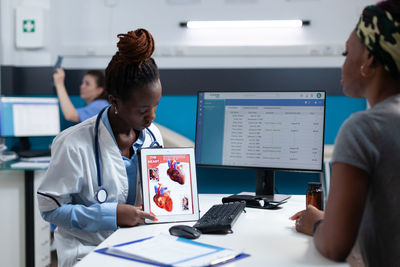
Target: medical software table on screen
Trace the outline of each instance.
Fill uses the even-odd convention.
[[[60,122],[59,103],[57,98],[53,97],[0,97],[0,136],[7,137],[19,137],[42,136],[56,136],[60,131]]]
[[[325,104],[325,92],[319,92],[199,92],[198,105],[196,143],[196,157],[197,163],[204,165],[252,167],[301,170],[321,170],[323,155],[323,148]]]

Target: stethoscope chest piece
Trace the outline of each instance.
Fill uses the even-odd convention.
[[[101,188],[97,191],[96,196],[97,201],[100,203],[100,204],[106,202],[108,195],[107,191],[103,188]]]

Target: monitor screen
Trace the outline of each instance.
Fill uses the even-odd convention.
[[[4,137],[19,137],[42,136],[56,136],[60,131],[60,118],[58,100],[57,98],[33,97],[1,97],[0,106],[0,135]]]
[[[232,167],[243,167],[273,169],[311,171],[322,171],[323,159],[325,109],[325,91],[315,92],[198,92],[198,98],[196,140],[196,162],[200,165]]]

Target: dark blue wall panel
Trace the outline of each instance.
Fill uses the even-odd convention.
[[[339,69],[309,69],[305,71],[296,69],[269,70],[270,75],[273,71],[276,76],[266,75],[265,70],[241,70],[219,70],[198,71],[194,70],[162,70],[161,75],[163,86],[163,96],[158,107],[156,122],[189,138],[194,141],[195,135],[197,97],[196,90],[232,91],[237,90],[261,90],[265,88],[271,90],[326,90],[328,94],[326,110],[325,143],[332,144],[343,121],[353,113],[366,108],[366,102],[362,99],[353,99],[341,95]],[[224,169],[197,167],[199,193],[237,193],[243,191],[255,191],[255,170]],[[30,69],[6,67],[2,69],[2,94],[24,95],[27,90],[34,90],[33,94],[42,94],[55,95],[49,77],[51,74],[51,67]],[[280,193],[291,194],[304,194],[308,181],[316,181],[320,178],[316,173],[277,172],[276,177],[276,186]],[[71,99],[76,107],[81,107],[86,103],[78,96],[80,80],[85,72],[84,70],[68,70],[66,83],[68,90],[74,94]],[[31,138],[32,149],[46,149],[54,138]],[[62,116],[60,128],[64,129],[75,124],[67,121]],[[6,143],[10,147],[17,143],[17,139],[9,138]],[[232,79],[236,80],[241,76],[241,83],[232,83]],[[302,75],[301,82],[295,79]],[[201,80],[196,81],[190,78],[196,77]],[[267,77],[270,84],[265,84]],[[225,73],[231,73],[227,77]],[[317,81],[314,77],[319,77]]]

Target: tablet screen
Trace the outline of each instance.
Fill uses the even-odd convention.
[[[142,149],[140,153],[144,210],[155,215],[159,222],[165,222],[197,220],[199,214],[194,155],[193,148],[178,148],[174,149],[168,148]]]

